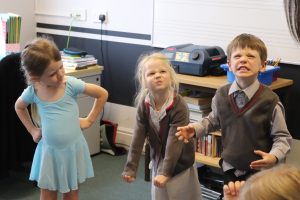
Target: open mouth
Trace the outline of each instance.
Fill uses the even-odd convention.
[[[248,68],[244,66],[241,66],[236,69],[239,71],[249,71],[249,69]]]

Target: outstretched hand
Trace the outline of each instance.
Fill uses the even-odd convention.
[[[252,169],[259,170],[263,168],[269,168],[276,164],[277,163],[277,159],[276,156],[273,155],[262,151],[260,150],[254,150],[254,153],[262,157],[262,159],[254,161],[250,163],[250,168]]]
[[[246,181],[236,181],[234,182],[230,182],[226,185],[223,186],[224,200],[237,200],[239,196],[239,192],[241,188],[245,182]]]
[[[122,175],[122,179],[126,182],[130,183],[134,181],[135,181],[135,177],[127,175]]]
[[[188,143],[190,138],[191,138],[195,135],[195,131],[194,127],[190,124],[189,125],[181,127],[179,127],[178,126],[177,131],[179,131],[174,134],[178,137],[179,140],[183,140],[186,143]]]

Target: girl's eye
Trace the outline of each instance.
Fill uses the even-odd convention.
[[[147,76],[153,76],[154,74],[154,72],[151,72],[147,73]]]

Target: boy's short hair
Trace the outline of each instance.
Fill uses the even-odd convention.
[[[227,59],[229,60],[231,57],[232,51],[238,48],[243,48],[241,49],[248,48],[258,51],[261,59],[262,61],[266,61],[267,59],[267,49],[264,42],[259,38],[251,34],[244,33],[235,37],[230,43],[227,48]]]

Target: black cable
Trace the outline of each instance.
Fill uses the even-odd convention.
[[[102,61],[102,66],[105,66],[104,61],[103,46],[103,38],[102,40],[103,31],[102,27],[103,21],[101,21],[100,32],[100,43],[101,47],[100,50]],[[103,119],[105,112],[105,107],[103,107],[102,116],[101,114],[100,121],[100,126]],[[102,77],[100,77],[101,79],[101,83],[103,80],[103,74],[99,75]]]
[[[102,62],[102,66],[105,66],[104,60],[103,45],[103,38],[102,40],[103,32],[103,27],[102,29],[103,22],[101,22],[100,33],[100,37],[101,51]]]

